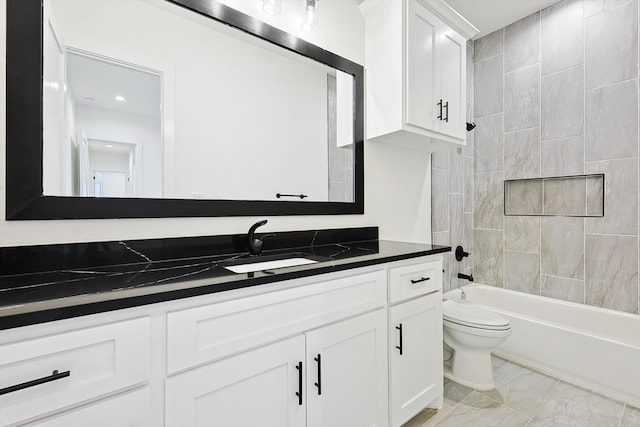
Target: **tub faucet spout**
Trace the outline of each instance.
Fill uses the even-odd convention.
[[[470,280],[468,281],[473,282],[474,280],[473,275],[467,275],[462,273],[458,273],[457,277],[461,279]]]

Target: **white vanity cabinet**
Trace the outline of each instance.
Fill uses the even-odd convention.
[[[213,426],[335,427],[380,427],[397,426],[427,406],[440,406],[442,397],[442,332],[441,309],[442,255],[415,258],[143,306],[0,331],[0,390],[68,371],[70,375],[0,395],[0,427],[29,426],[49,427],[102,426],[168,427]],[[402,345],[400,341],[398,326],[402,324]]]
[[[363,426],[380,427],[388,425],[387,401],[388,397],[386,313],[385,308],[337,323],[306,333],[307,347],[307,427]]]
[[[208,420],[207,426],[333,426],[338,425],[387,426],[388,420],[386,409],[388,392],[387,377],[386,314],[387,271],[380,270],[331,279],[314,278],[317,283],[168,313],[168,372],[177,374],[168,376],[166,388],[166,427],[185,427],[201,425],[200,420]],[[183,373],[181,371],[204,363],[204,365]]]
[[[429,151],[464,145],[466,129],[466,42],[477,30],[440,0],[367,0],[360,6],[366,21],[366,93],[367,129],[366,138]]]
[[[392,427],[399,427],[426,407],[439,408],[442,404],[443,382],[442,337],[442,264],[434,261],[415,265],[410,265],[391,269],[389,273],[390,300],[388,330],[390,352],[389,356],[390,366],[389,374],[390,390],[390,418]]]
[[[151,418],[151,395],[149,386],[89,404],[75,410],[67,411],[24,426],[26,427],[150,427],[154,427]]]
[[[305,382],[304,367],[300,367],[305,359],[305,342],[303,334],[271,344],[227,358],[167,379],[166,386],[166,411],[165,426],[170,427],[207,426],[216,427],[273,426],[290,427],[301,427],[305,425],[306,415],[304,402],[305,394],[304,386]],[[299,399],[299,393],[303,393],[301,403]]]
[[[333,426],[387,426],[387,372],[386,317],[385,308],[368,313],[226,358],[166,379],[166,427],[187,427],[204,425],[218,427],[270,426],[274,427]]]
[[[35,326],[24,328],[28,336],[42,328],[44,334],[27,337],[10,342],[0,341],[0,427],[20,425],[26,422],[54,413],[66,410],[75,406],[146,383],[150,377],[151,339],[150,318],[144,317],[79,329],[73,329],[59,333],[46,334],[46,329]],[[128,405],[128,398],[118,400],[119,407],[132,407],[136,404]],[[131,412],[151,413],[148,405]],[[137,414],[131,421],[141,419]],[[70,421],[67,426],[77,425]]]

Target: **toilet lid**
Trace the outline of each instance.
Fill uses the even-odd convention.
[[[505,318],[496,313],[474,306],[470,304],[462,303],[452,300],[447,300],[443,302],[443,320],[452,322],[477,328],[490,329],[504,329],[509,327],[509,321]]]

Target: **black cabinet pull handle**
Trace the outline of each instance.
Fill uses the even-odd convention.
[[[4,388],[0,389],[0,395],[2,395],[14,392],[28,388],[46,383],[70,376],[70,371],[60,372],[58,370],[54,370],[51,375],[19,384]]]
[[[302,194],[289,194],[277,193],[276,196],[278,199],[282,197],[291,197],[303,199],[308,197],[308,195]]]
[[[448,122],[449,116],[449,102],[447,101],[444,106],[444,107],[446,110],[446,115],[444,119],[445,122]]]
[[[318,381],[313,384],[317,387],[317,394],[321,396],[321,354],[318,354],[314,359],[317,363],[317,380]]]
[[[411,279],[411,283],[414,284],[415,284],[430,280],[430,277],[423,277],[419,279]]]
[[[440,101],[437,105],[439,106],[439,116],[438,114],[437,119],[443,120],[443,101],[441,98]]]
[[[401,322],[396,328],[399,332],[399,346],[397,346],[395,347],[399,350],[399,354],[402,355],[403,355],[403,326]]]
[[[301,360],[296,366],[296,368],[298,371],[298,392],[296,392],[296,396],[298,397],[298,402],[299,406],[303,406],[303,388],[302,390],[303,384],[303,369],[302,371],[303,364]]]

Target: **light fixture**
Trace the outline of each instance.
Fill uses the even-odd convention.
[[[117,95],[113,98],[117,101],[120,102],[125,102],[126,100],[127,99],[123,96],[121,95]]]
[[[263,11],[267,14],[272,16],[279,15],[281,11],[281,0],[263,0]]]
[[[111,145],[107,144],[106,147],[107,148],[113,148],[113,145]]]
[[[319,0],[303,0],[305,6],[306,14],[306,19],[302,26],[302,30],[307,33],[315,33],[318,27],[317,18],[317,4]]]

